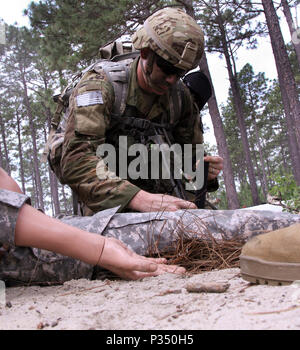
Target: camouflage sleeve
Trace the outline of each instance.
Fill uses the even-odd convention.
[[[95,212],[121,205],[119,211],[122,211],[140,189],[126,181],[121,179],[104,167],[99,165],[100,158],[96,155],[97,147],[105,142],[106,131],[109,125],[110,117],[114,102],[114,93],[112,85],[108,82],[105,73],[87,72],[78,84],[70,99],[70,113],[67,123],[61,163],[62,176],[64,181],[77,193],[80,200],[90,209]]]
[[[5,245],[14,246],[15,244],[14,242],[15,228],[20,208],[22,207],[24,203],[30,203],[30,198],[26,195],[14,192],[8,190],[0,189],[0,245]]]

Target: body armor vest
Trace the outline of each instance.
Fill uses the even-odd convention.
[[[170,102],[170,112],[168,118],[162,118],[164,123],[157,123],[147,120],[145,116],[139,114],[138,110],[126,105],[126,101],[130,71],[130,66],[133,61],[139,54],[139,52],[132,52],[116,56],[111,59],[102,59],[93,64],[75,76],[70,85],[66,87],[62,94],[54,97],[54,101],[58,103],[57,108],[52,120],[50,134],[42,157],[44,161],[48,159],[49,164],[61,183],[65,183],[61,175],[60,163],[65,132],[65,124],[68,117],[68,104],[70,95],[82,76],[87,72],[93,70],[96,72],[104,71],[113,87],[115,96],[114,106],[111,115],[111,122],[106,137],[106,142],[115,146],[118,156],[118,139],[119,135],[126,136],[129,142],[128,147],[132,144],[137,143],[147,144],[150,148],[152,143],[148,140],[159,130],[161,135],[163,135],[162,127],[167,132],[169,140],[173,142],[172,130],[176,123],[179,119],[182,108],[182,100],[183,89],[181,80],[172,90]],[[160,193],[172,193],[174,188],[170,181],[150,180],[144,180],[140,179],[133,181],[129,179],[129,181],[149,192]],[[62,113],[64,118],[61,119]]]

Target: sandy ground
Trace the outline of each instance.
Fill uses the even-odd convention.
[[[69,281],[60,286],[42,287],[37,286],[10,288],[6,288],[6,305],[0,305],[0,330],[143,330],[291,330],[300,329],[300,287],[294,285],[284,286],[253,285],[240,278],[240,269],[225,269],[185,277],[168,274],[139,281],[109,280],[90,281],[83,279]],[[221,285],[229,284],[228,290],[219,293],[189,292],[186,287],[191,284],[196,286],[203,282],[214,282]]]

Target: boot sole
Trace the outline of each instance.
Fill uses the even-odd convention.
[[[242,278],[252,283],[259,284],[265,284],[278,286],[279,285],[287,285],[291,283],[296,280],[300,280],[300,263],[290,263],[272,262],[266,261],[261,259],[243,255],[240,258],[240,266]]]

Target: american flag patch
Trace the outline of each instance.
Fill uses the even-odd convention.
[[[95,90],[97,91],[90,91],[77,96],[76,98],[77,106],[78,107],[82,107],[100,104],[103,104],[103,100],[101,91],[99,90]]]

